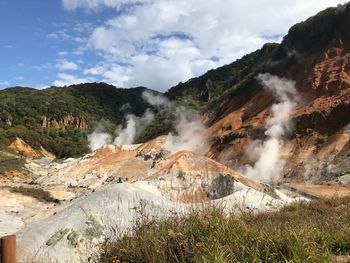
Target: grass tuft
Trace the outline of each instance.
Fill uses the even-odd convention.
[[[46,202],[58,202],[58,200],[52,197],[49,192],[39,188],[29,188],[21,186],[17,187],[9,187],[10,191],[15,193],[19,193],[23,195],[29,196],[38,199],[39,201]]]
[[[257,214],[245,213],[238,215],[232,214],[228,215],[218,208],[211,208],[204,212],[193,212],[187,216],[181,217],[173,217],[162,220],[153,220],[140,222],[133,230],[131,235],[125,236],[119,240],[105,242],[98,262],[223,262],[336,262],[336,256],[350,255],[350,198],[343,198],[320,201],[300,202],[287,206],[276,212],[266,212]]]

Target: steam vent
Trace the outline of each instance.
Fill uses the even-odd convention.
[[[78,0],[32,1],[4,0],[0,3],[1,34],[0,57],[0,263],[65,263],[88,262],[100,263],[251,262],[350,262],[350,3],[341,0],[307,1],[236,1],[156,0],[102,0],[86,1]]]

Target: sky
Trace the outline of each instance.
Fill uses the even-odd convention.
[[[305,19],[330,6],[334,6],[347,2],[336,0],[238,0],[18,0],[0,0],[0,89],[15,86],[24,86],[38,88],[76,84],[86,82],[105,82],[124,88],[144,86],[161,91],[165,91],[178,83],[200,75],[210,69],[230,63],[246,54],[260,48],[265,42],[280,42],[292,25]]]

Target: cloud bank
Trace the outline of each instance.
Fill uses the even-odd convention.
[[[99,55],[101,59],[97,64],[84,69],[84,73],[100,80],[124,87],[144,86],[163,91],[180,82],[201,74],[212,68],[229,63],[242,56],[261,47],[266,42],[280,41],[283,35],[287,33],[289,27],[325,8],[345,1],[328,0],[320,1],[315,0],[305,1],[301,0],[289,1],[268,0],[256,1],[213,0],[209,1],[190,0],[62,0],[63,6],[70,11],[77,10],[99,13],[107,9],[115,11],[115,16],[109,16],[101,25],[95,25],[87,39],[84,48]]]

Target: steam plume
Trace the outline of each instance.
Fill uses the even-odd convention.
[[[88,137],[89,146],[92,151],[94,151],[98,149],[104,145],[109,144],[112,142],[112,138],[110,134],[103,132],[103,128],[101,124],[99,124],[93,133],[89,134]]]
[[[160,94],[156,94],[148,91],[144,91],[142,94],[142,98],[151,105],[157,107],[172,107],[174,106],[172,102],[171,102],[164,96]]]
[[[170,133],[167,136],[165,145],[165,149],[174,152],[182,150],[192,151],[203,154],[207,151],[208,147],[206,143],[208,134],[206,127],[202,124],[200,116],[194,111],[183,106],[178,106],[173,102],[169,100],[164,96],[160,94],[156,94],[152,92],[146,91],[142,94],[143,99],[151,105],[155,107],[160,111],[167,111],[172,113],[176,117],[174,122],[176,135]],[[153,112],[148,108],[140,118],[132,114],[128,114],[125,116],[126,120],[125,126],[119,125],[117,132],[118,136],[114,140],[114,144],[132,144],[139,135],[151,124],[155,117]],[[102,132],[102,128],[98,127],[93,133],[88,136],[89,144],[92,151],[97,149],[104,145],[112,142],[112,138],[109,134]]]
[[[207,140],[208,132],[206,128],[202,123],[199,114],[194,111],[183,106],[177,106],[172,102],[162,95],[158,94],[154,94],[150,92],[145,91],[142,96],[148,103],[160,109],[169,110],[175,115],[175,127],[176,135],[169,133],[166,138],[165,149],[174,152],[184,150],[192,151],[200,154],[204,154],[208,150]]]
[[[265,89],[270,91],[275,95],[279,102],[279,103],[272,105],[271,112],[271,116],[267,121],[267,129],[265,133],[267,138],[264,142],[256,141],[251,145],[249,151],[258,157],[258,158],[253,167],[249,166],[245,167],[245,174],[252,178],[266,182],[270,182],[279,178],[284,164],[283,160],[280,159],[280,150],[283,145],[283,136],[287,134],[292,128],[289,118],[291,112],[298,102],[298,95],[295,86],[295,82],[284,78],[280,78],[276,76],[273,76],[267,73],[268,74],[259,74],[257,78],[261,83]]]
[[[127,122],[125,127],[119,126],[117,131],[118,135],[114,140],[114,144],[132,144],[135,140],[138,135],[140,135],[143,130],[152,122],[154,118],[154,114],[150,110],[146,110],[144,114],[140,117],[138,117],[132,114],[128,114],[126,117]]]

